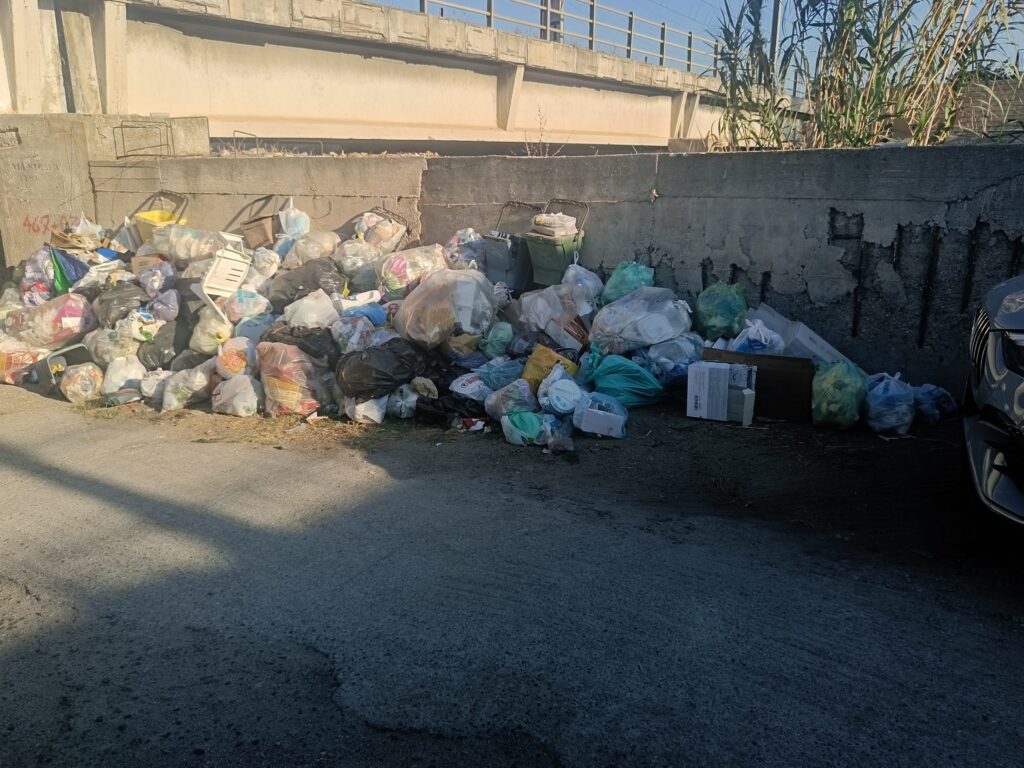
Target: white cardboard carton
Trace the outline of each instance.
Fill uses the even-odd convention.
[[[688,370],[687,397],[687,417],[725,421],[728,417],[728,396],[731,364],[702,361],[691,364]]]

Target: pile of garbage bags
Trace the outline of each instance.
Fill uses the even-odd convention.
[[[86,221],[77,228],[74,250],[48,243],[31,255],[13,282],[0,292],[0,380],[33,387],[76,404],[120,405],[140,400],[163,412],[202,404],[215,413],[240,417],[325,415],[367,423],[413,418],[473,432],[492,422],[512,445],[542,445],[555,454],[572,450],[577,433],[624,438],[630,410],[678,397],[689,370],[709,346],[754,354],[784,354],[784,340],[758,320],[747,320],[746,300],[739,285],[713,284],[696,296],[693,308],[668,288],[654,286],[654,269],[632,261],[618,264],[606,280],[575,262],[566,269],[561,283],[512,297],[506,286],[492,284],[476,266],[483,240],[473,229],[458,230],[448,242],[401,249],[407,227],[378,210],[361,215],[346,241],[334,232],[311,231],[309,216],[290,205],[279,213],[277,242],[248,251],[229,234],[191,229],[178,222],[155,227],[148,242],[129,250],[130,240]],[[862,419],[879,434],[904,435],[914,420],[934,421],[956,410],[949,394],[933,386],[912,388],[897,376],[867,376],[852,364],[838,363],[820,368],[813,382],[813,417],[816,424],[846,429]],[[236,291],[208,293],[205,280],[228,248],[244,266]]]

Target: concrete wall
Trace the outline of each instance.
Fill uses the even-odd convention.
[[[459,227],[489,230],[506,199],[542,202],[554,197],[576,198],[592,204],[582,262],[607,276],[621,260],[638,259],[655,267],[657,281],[692,299],[706,285],[719,279],[742,284],[752,305],[765,299],[783,313],[802,320],[869,370],[901,371],[912,380],[931,380],[955,388],[966,363],[966,339],[972,316],[985,289],[1020,271],[1024,248],[1024,147],[881,149],[814,152],[530,158],[448,158],[390,157],[230,159],[180,159],[94,164],[95,209],[102,223],[110,223],[160,186],[191,193],[190,221],[204,227],[226,227],[255,198],[274,193],[293,195],[322,228],[335,228],[362,209],[383,203],[398,210],[412,222],[415,240],[444,241]]]
[[[0,113],[152,114],[172,117],[207,116],[214,136],[228,137],[238,130],[268,138],[313,138],[344,141],[546,143],[555,145],[668,147],[673,140],[704,138],[717,119],[717,110],[697,98],[719,88],[719,81],[603,53],[436,17],[350,0],[295,0],[291,2],[204,0],[63,0],[57,13],[47,0],[0,0]]]

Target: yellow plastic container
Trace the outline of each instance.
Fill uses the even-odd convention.
[[[136,213],[133,218],[133,222],[140,237],[144,243],[150,241],[155,230],[170,224],[186,225],[187,221],[184,217],[180,218],[173,212],[159,209]]]

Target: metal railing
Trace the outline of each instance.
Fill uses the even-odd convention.
[[[419,11],[488,27],[623,56],[627,59],[676,68],[702,75],[718,76],[719,44],[714,39],[672,27],[665,23],[642,18],[631,12],[612,7],[600,0],[445,0],[419,0]],[[389,0],[376,0],[386,4]]]

